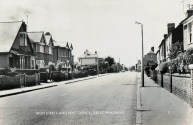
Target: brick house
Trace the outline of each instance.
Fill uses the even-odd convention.
[[[28,35],[32,44],[34,50],[37,57],[36,60],[36,64],[39,68],[43,68],[47,66],[48,66],[49,63],[53,63],[53,50],[54,46],[53,42],[52,37],[49,32],[48,34],[47,32],[44,36],[44,32],[28,32]]]
[[[59,63],[63,63],[63,68],[67,68],[71,70],[73,70],[74,64],[74,56],[72,54],[73,47],[71,43],[70,44],[67,42],[58,42],[54,41],[54,49],[53,54],[54,54],[53,58],[53,62],[56,64]]]
[[[46,46],[45,47],[45,64],[46,66],[50,64],[48,63],[53,63],[54,62],[53,57],[54,46],[54,42],[52,36],[48,31],[47,33],[45,33]]]
[[[183,25],[183,40],[184,50],[186,50],[191,47],[193,47],[193,37],[192,39],[193,27],[192,29],[193,25],[193,7],[189,10],[187,10],[187,17],[181,22]]]
[[[14,21],[12,22],[0,22],[0,61],[0,68],[4,68],[9,66],[14,68],[21,69],[31,69],[35,67],[35,54],[31,43],[27,34],[27,25],[22,21]]]
[[[151,47],[151,48],[150,52],[145,55],[143,59],[144,63],[143,61],[145,67],[146,66],[147,66],[148,61],[152,61],[156,63],[157,63],[157,58],[155,53],[154,52],[154,47]]]

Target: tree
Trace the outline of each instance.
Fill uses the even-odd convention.
[[[105,57],[105,61],[107,61],[110,67],[114,64],[115,64],[114,58],[113,58],[109,56],[106,58]]]
[[[170,47],[168,57],[171,59],[175,59],[178,55],[179,53],[183,52],[183,43],[179,41],[178,41],[175,43]]]

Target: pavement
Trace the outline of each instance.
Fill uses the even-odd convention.
[[[47,88],[54,87],[60,85],[74,83],[80,81],[87,80],[103,76],[108,75],[109,73],[107,74],[100,74],[98,77],[97,75],[93,76],[89,76],[87,77],[74,79],[65,81],[55,82],[49,81],[46,83],[39,83],[41,84],[36,86],[26,87],[19,88],[8,90],[4,90],[0,91],[0,98],[3,97],[14,95],[24,93],[33,91]]]
[[[145,82],[144,83],[145,87],[141,87],[141,73],[137,73],[138,80],[137,97],[137,110],[136,125],[193,125],[193,108],[187,103],[178,97],[166,90],[167,89],[162,88],[151,79],[145,75],[144,78]]]

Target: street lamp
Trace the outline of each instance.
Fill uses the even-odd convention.
[[[96,50],[95,54],[97,55],[97,61],[96,59],[97,63],[97,74],[99,77],[99,63],[98,54]]]
[[[141,77],[142,87],[144,87],[144,66],[143,61],[144,63],[143,58],[144,57],[143,50],[143,24],[136,21],[135,20],[135,24],[141,25],[141,29],[142,41],[142,60],[141,58],[142,61],[141,66],[142,64],[141,69]]]
[[[67,81],[69,76],[68,74],[69,62],[69,60],[65,61],[67,62]]]

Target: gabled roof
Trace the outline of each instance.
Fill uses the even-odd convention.
[[[44,33],[45,32],[28,32],[28,34],[29,38],[32,43],[35,42],[35,43],[40,42]]]
[[[24,22],[20,21],[15,21],[13,22],[0,22],[0,52],[9,52],[12,46],[20,28],[23,25],[21,24],[25,24]]]
[[[65,47],[65,48],[69,48],[69,46],[68,42],[58,42],[54,40],[53,39],[54,43],[54,46]]]
[[[48,31],[45,35],[46,46],[47,45],[55,46],[54,45],[53,40],[51,35]]]
[[[69,43],[69,48],[73,50],[73,48],[72,43]]]
[[[155,54],[151,49],[149,53],[146,54]]]
[[[51,44],[50,43],[51,36],[49,35],[45,35],[46,46],[47,45]]]
[[[96,58],[97,56],[97,54],[93,54],[87,50],[86,50],[83,55],[82,55],[78,58]]]

